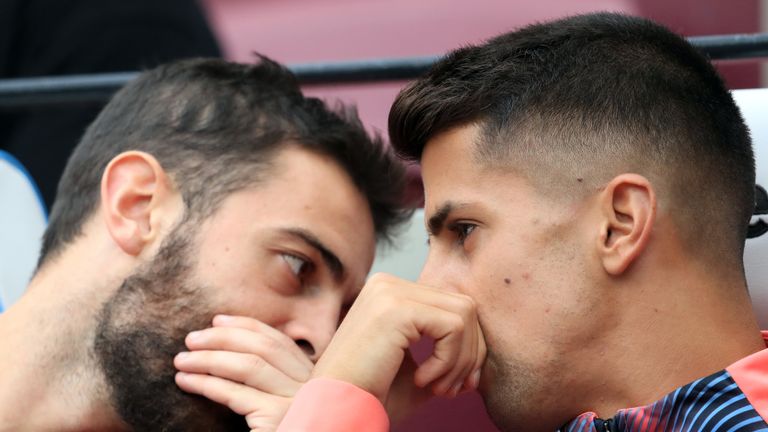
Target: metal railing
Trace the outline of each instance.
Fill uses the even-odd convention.
[[[0,109],[5,110],[66,104],[103,102],[128,81],[136,76],[138,72],[114,73],[43,77],[0,80]],[[289,67],[305,85],[364,83],[413,79],[424,73],[440,56],[419,57],[346,61],[290,65]],[[712,60],[729,60],[768,57],[768,33],[746,34],[691,37],[687,39]]]

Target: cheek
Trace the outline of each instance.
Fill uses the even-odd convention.
[[[252,318],[274,327],[283,324],[290,319],[293,313],[293,303],[296,301],[267,289],[252,289],[245,292],[229,292],[224,295],[220,296],[221,302],[221,313]]]
[[[504,295],[497,294],[489,300],[490,306],[480,313],[489,346],[505,358],[517,358],[532,364],[553,362],[593,345],[600,332],[601,323],[595,317],[599,309],[606,306],[584,290],[577,279],[565,280],[562,274],[552,273],[541,273],[534,270],[520,274],[508,284],[503,281],[499,284],[506,288]]]
[[[478,302],[480,319],[489,349],[501,358],[521,360],[529,364],[545,363],[562,357],[563,353],[580,349],[579,345],[588,345],[596,330],[592,311],[603,306],[586,281],[583,266],[574,250],[555,250],[539,243],[539,247],[533,247],[537,243],[531,240],[522,247],[519,239],[506,238],[495,243],[473,257],[471,269],[471,282],[464,291]]]
[[[285,269],[280,266],[285,264],[279,261],[279,256],[268,257],[264,256],[248,260],[234,254],[223,254],[206,262],[201,262],[198,268],[198,279],[218,306],[218,313],[230,314],[255,318],[265,322],[274,321],[286,313],[290,300],[287,276]]]
[[[221,287],[230,287],[235,288],[246,284],[247,280],[250,276],[249,271],[255,263],[257,257],[241,252],[236,244],[227,243],[223,241],[217,244],[201,245],[200,251],[196,268],[200,279],[206,283]]]
[[[472,287],[467,293],[475,299],[478,305],[480,320],[490,346],[497,345],[500,350],[519,353],[521,355],[541,356],[566,335],[570,325],[578,323],[580,319],[567,306],[580,300],[566,290],[560,289],[561,284],[554,281],[552,277],[554,273],[527,261],[510,259],[507,266],[500,265],[485,269],[477,269]]]

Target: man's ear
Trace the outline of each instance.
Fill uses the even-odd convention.
[[[621,275],[641,254],[647,246],[655,220],[657,204],[655,192],[651,184],[645,177],[635,174],[623,174],[612,179],[601,193],[600,198],[601,217],[602,223],[598,247],[603,266],[607,273],[616,276]]]
[[[109,233],[115,242],[125,253],[135,256],[139,255],[149,243],[158,237],[163,221],[158,215],[160,209],[175,192],[169,178],[159,163],[152,155],[137,151],[128,151],[120,154],[111,160],[103,174],[101,184],[101,198],[102,210]]]

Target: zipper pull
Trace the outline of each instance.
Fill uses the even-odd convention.
[[[618,432],[615,426],[614,420],[611,418],[604,422],[604,432]]]
[[[605,420],[599,418],[595,418],[594,422],[594,426],[597,432],[620,432],[616,428],[614,421],[612,418]]]

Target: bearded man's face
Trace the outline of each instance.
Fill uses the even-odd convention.
[[[191,216],[166,236],[155,257],[126,278],[101,311],[94,346],[95,356],[103,371],[116,411],[129,426],[136,430],[247,430],[245,421],[226,408],[200,397],[184,393],[175,385],[173,357],[185,349],[184,339],[189,332],[209,327],[214,314],[238,315],[254,318],[282,332],[295,341],[312,361],[316,361],[328,345],[346,308],[354,301],[372,264],[375,248],[373,221],[368,202],[346,172],[331,158],[295,147],[287,147],[274,157],[272,178],[232,193],[221,201],[217,209],[202,221]]]

